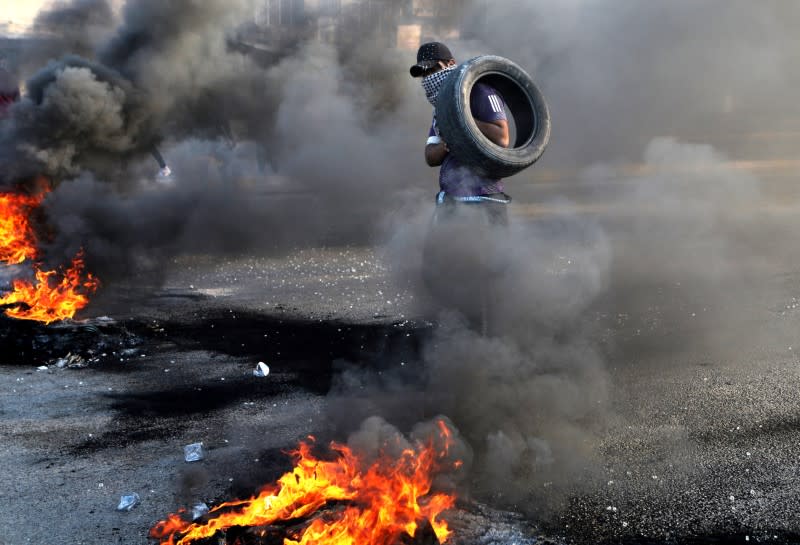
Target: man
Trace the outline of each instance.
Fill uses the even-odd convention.
[[[411,77],[419,78],[428,100],[434,107],[433,118],[425,148],[425,161],[431,167],[440,166],[439,178],[440,192],[437,196],[437,205],[469,204],[484,207],[493,222],[505,223],[508,219],[505,205],[510,202],[510,197],[503,192],[504,188],[501,180],[479,176],[462,165],[450,152],[437,127],[435,107],[438,93],[451,71],[456,68],[456,62],[447,46],[439,42],[432,42],[421,45],[417,54],[417,63],[410,68]],[[472,87],[470,98],[470,112],[482,134],[498,146],[507,147],[509,143],[509,128],[502,98],[498,92],[487,84],[479,82]]]
[[[511,199],[505,192],[501,179],[486,178],[470,170],[451,153],[436,124],[436,100],[443,83],[456,67],[456,62],[448,47],[438,41],[422,44],[418,51],[416,63],[410,69],[411,77],[420,78],[427,99],[434,107],[433,118],[424,152],[426,163],[432,167],[439,167],[439,185],[432,229],[425,244],[423,270],[426,284],[433,297],[446,307],[459,310],[473,327],[486,334],[488,330],[492,286],[498,281],[498,274],[503,268],[502,243],[504,227],[508,224],[507,206]],[[482,134],[498,146],[507,147],[509,143],[509,128],[502,97],[493,87],[478,81],[472,88],[470,96],[470,113]]]

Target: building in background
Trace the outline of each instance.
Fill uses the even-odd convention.
[[[269,47],[278,47],[289,39],[300,37],[345,46],[351,43],[355,44],[367,36],[386,47],[394,47],[405,50],[416,50],[422,41],[434,39],[446,40],[459,37],[460,32],[457,14],[461,0],[258,0],[254,12],[254,28],[250,33],[251,38],[257,36],[260,43],[271,43]]]
[[[356,48],[366,38],[380,47],[415,51],[422,42],[434,39],[445,41],[460,37],[458,9],[463,0],[254,0],[252,22],[243,26],[232,44],[268,62],[287,47],[303,41],[310,40],[337,45],[343,50]],[[3,21],[0,15],[0,59],[8,65],[15,64],[22,42],[36,37],[30,35],[31,28],[9,20]],[[124,0],[108,0],[118,17],[124,6]],[[27,20],[31,24],[35,15],[34,10]],[[50,5],[41,0],[37,6]]]
[[[459,6],[464,2],[459,0],[409,0],[406,4],[402,19],[398,23],[396,38],[396,47],[405,50],[416,50],[421,43],[434,40],[439,41],[457,40],[460,36]]]
[[[264,27],[291,27],[303,23],[306,17],[305,3],[313,4],[315,2],[307,2],[304,0],[260,0],[255,7],[254,21],[257,26]]]

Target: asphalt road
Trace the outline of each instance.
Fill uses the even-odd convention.
[[[388,366],[398,365],[435,326],[419,318],[412,295],[393,286],[386,264],[367,248],[306,249],[283,257],[214,259],[198,256],[177,259],[164,287],[150,296],[119,291],[113,301],[101,301],[93,311],[110,314],[116,322],[99,328],[107,343],[98,361],[81,368],[57,367],[53,358],[23,362],[4,352],[0,375],[0,541],[5,545],[60,543],[96,545],[145,543],[152,524],[180,506],[244,496],[289,468],[281,451],[310,433],[327,437],[327,394],[341,358]],[[595,306],[610,385],[609,418],[593,449],[596,455],[591,479],[561,502],[545,521],[482,513],[479,525],[503,525],[504,532],[456,535],[456,542],[524,543],[546,534],[557,542],[599,543],[800,542],[800,415],[798,411],[800,304],[800,267],[793,250],[769,251],[772,260],[756,255],[741,268],[753,272],[726,297],[688,282],[661,285],[661,278],[624,289],[613,285]],[[183,461],[183,445],[203,441],[207,458],[194,464]],[[137,492],[142,502],[128,513],[115,510],[121,494]],[[270,376],[258,379],[251,374],[258,360],[270,364]],[[625,230],[612,228],[624,253]],[[635,289],[648,296],[626,300]]]

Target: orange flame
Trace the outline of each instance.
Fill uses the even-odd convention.
[[[35,281],[16,279],[12,281],[13,290],[0,297],[0,306],[6,307],[5,314],[14,318],[38,321],[48,323],[73,317],[76,312],[89,304],[88,294],[95,292],[99,285],[98,280],[89,273],[84,273],[83,253],[79,253],[65,271],[42,269],[39,263],[32,263]],[[23,263],[27,260],[35,261],[39,256],[38,242],[30,217],[41,203],[49,189],[44,180],[37,180],[42,192],[32,196],[8,193],[0,194],[0,261],[10,265]]]
[[[447,442],[443,452],[437,452],[432,442],[406,450],[396,459],[384,454],[368,465],[345,445],[331,443],[331,449],[339,455],[331,461],[317,459],[311,452],[311,443],[301,443],[297,451],[291,453],[297,460],[294,469],[281,477],[276,484],[267,486],[256,496],[249,499],[224,503],[211,510],[211,517],[206,523],[188,523],[178,514],[171,514],[166,520],[158,522],[150,531],[150,537],[162,540],[160,545],[186,545],[232,527],[264,527],[279,521],[297,521],[315,514],[329,502],[343,502],[346,507],[315,517],[303,529],[288,533],[283,545],[393,545],[404,533],[413,538],[421,521],[428,520],[441,544],[446,541],[450,533],[447,523],[439,518],[442,512],[455,506],[455,496],[442,493],[431,493],[433,477],[443,460],[450,440],[449,430],[441,439]]]
[[[70,267],[61,275],[56,270],[44,271],[35,266],[36,283],[21,279],[13,280],[13,291],[0,298],[0,305],[17,305],[16,308],[9,308],[5,311],[7,315],[13,318],[31,320],[47,323],[72,318],[76,312],[88,304],[90,298],[78,290],[82,289],[89,293],[93,293],[99,285],[98,281],[88,272],[83,279],[84,262],[81,253],[74,258]]]
[[[42,201],[44,194],[33,196],[6,193],[0,195],[0,261],[10,265],[19,264],[28,259],[33,259],[37,256],[36,238],[28,217],[31,211],[37,207]]]

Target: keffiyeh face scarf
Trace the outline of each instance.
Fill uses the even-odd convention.
[[[422,78],[421,83],[428,101],[435,107],[437,96],[444,82],[450,74],[453,69],[457,68],[457,66],[449,66],[428,76]]]

